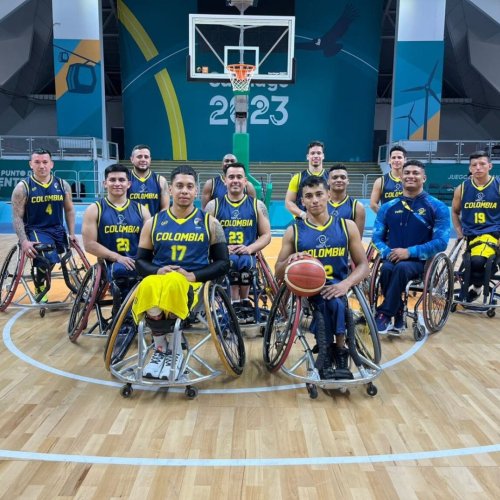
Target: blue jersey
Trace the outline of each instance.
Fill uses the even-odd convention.
[[[110,250],[124,256],[135,258],[137,254],[140,232],[143,224],[142,211],[140,204],[128,199],[123,207],[117,207],[106,198],[104,198],[95,202],[98,209],[98,230],[97,241]]]
[[[334,282],[340,281],[346,278],[349,270],[348,265],[348,233],[345,220],[330,216],[325,225],[321,226],[315,226],[306,221],[300,220],[296,220],[294,224],[294,234],[295,248],[296,252],[306,252],[321,261],[325,269],[327,275],[327,279]]]
[[[243,245],[247,246],[255,242],[258,236],[258,221],[257,200],[246,195],[238,202],[231,202],[227,196],[215,200],[215,216],[220,222],[225,234],[228,245]]]
[[[189,271],[196,271],[208,265],[210,261],[209,257],[210,241],[209,214],[195,208],[189,216],[183,219],[175,217],[169,209],[160,212],[154,216],[152,226],[153,258],[153,264],[162,267],[168,265],[178,265]]]
[[[310,172],[309,169],[304,169],[299,175],[299,187],[297,193],[296,200],[296,204],[301,210],[305,211],[305,207],[302,203],[301,199],[302,197],[303,185],[306,180],[311,176],[315,176],[322,177],[325,181],[328,186],[328,182],[329,174],[324,168],[317,175]]]
[[[143,179],[139,178],[132,170],[131,177],[131,186],[129,189],[127,194],[129,198],[147,207],[151,215],[158,213],[161,209],[161,193],[160,176],[150,171],[149,171],[147,176]]]
[[[211,199],[216,199],[224,197],[227,193],[227,187],[225,184],[224,179],[222,175],[213,178],[212,181]]]
[[[27,194],[27,201],[23,218],[26,230],[29,231],[36,229],[45,229],[49,230],[59,228],[63,228],[64,218],[64,206],[65,194],[63,181],[60,179],[51,175],[49,182],[44,184],[39,182],[31,175],[26,180],[20,181],[24,184]]]
[[[483,186],[477,186],[473,179],[469,179],[461,184],[461,219],[462,229],[464,236],[473,236],[500,232],[500,179],[493,177]]]
[[[408,248],[411,260],[426,260],[440,251],[444,251],[447,247],[450,234],[450,216],[448,207],[442,202],[423,191],[414,198],[410,198],[402,196],[382,205],[376,217],[373,233],[373,243],[381,254],[386,259],[393,248]]]
[[[380,202],[383,204],[395,198],[400,197],[403,193],[402,188],[402,184],[400,179],[395,177],[390,172],[382,176],[382,194]]]
[[[329,214],[335,217],[352,220],[355,221],[356,211],[358,202],[359,201],[347,195],[341,202],[332,202],[331,199],[328,203],[328,210]]]

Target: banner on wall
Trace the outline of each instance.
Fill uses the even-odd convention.
[[[290,84],[264,83],[251,84],[249,98],[248,131],[250,135],[250,161],[270,161],[305,162],[307,144],[312,140],[323,140],[326,145],[326,159],[340,161],[372,161],[373,128],[378,70],[382,0],[316,0],[312,9],[309,0],[295,0],[295,49],[296,69],[295,82]],[[124,112],[126,155],[137,142],[151,145],[153,159],[194,160],[217,160],[231,150],[234,127],[234,96],[229,82],[188,82],[186,76],[188,28],[189,13],[197,13],[198,1],[187,0],[166,8],[163,1],[119,0],[117,4],[120,27],[123,108]],[[258,8],[252,11],[252,15],[259,15]]]
[[[410,140],[439,140],[443,65],[444,59],[444,44],[445,0],[400,0],[398,14],[397,39],[395,47],[395,55],[392,106],[391,111],[391,142]]]
[[[58,135],[69,136],[89,136],[105,139],[105,107],[102,60],[102,46],[100,36],[100,2],[89,2],[85,0],[53,0],[54,36],[53,45]]]

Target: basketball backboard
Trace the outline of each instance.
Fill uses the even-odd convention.
[[[258,16],[203,14],[189,14],[189,36],[188,79],[195,81],[229,81],[228,64],[244,63],[257,66],[252,81],[257,83],[272,82],[291,83],[294,79],[294,36],[295,18],[291,16]]]

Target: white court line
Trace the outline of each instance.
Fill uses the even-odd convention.
[[[13,342],[11,336],[11,330],[16,320],[29,310],[25,309],[15,314],[7,323],[3,330],[3,341],[8,350],[17,357],[24,362],[49,373],[71,379],[110,387],[121,388],[124,384],[120,382],[110,381],[83,376],[58,369],[40,362],[27,355],[17,348]],[[250,393],[273,392],[300,389],[304,388],[305,384],[301,383],[299,384],[290,384],[275,386],[265,386],[241,388],[235,388],[203,389],[199,390],[199,394],[239,394]],[[393,366],[402,362],[412,356],[422,348],[427,338],[427,334],[422,341],[414,343],[410,349],[401,355],[381,365],[383,369]],[[141,386],[133,384],[133,387],[142,390],[153,391],[164,390],[164,387]],[[184,392],[184,388],[169,388],[169,392]]]
[[[171,467],[244,467],[283,466],[312,465],[356,464],[410,461],[457,457],[500,452],[500,444],[465,448],[404,453],[358,456],[316,457],[288,458],[284,457],[272,458],[220,459],[169,459],[157,458],[96,456],[92,455],[53,454],[24,451],[0,450],[0,458],[25,461],[62,462],[115,465]],[[8,321],[3,330],[3,340],[7,348],[15,355],[21,359],[43,370],[70,378],[115,387],[123,385],[113,382],[109,382],[76,375],[53,368],[38,362],[25,355],[13,344],[10,335],[11,329],[17,319],[28,311],[22,309]],[[409,357],[422,347],[427,337],[423,341],[415,343],[411,350],[385,365],[391,366]],[[303,387],[302,383],[275,388],[252,388],[250,392],[259,392],[263,390],[287,390],[287,388]],[[220,390],[220,392],[245,392],[240,390]],[[206,393],[214,393],[217,391],[199,391]]]

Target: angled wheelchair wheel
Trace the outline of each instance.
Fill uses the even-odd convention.
[[[67,332],[70,341],[75,342],[83,331],[87,328],[88,320],[90,314],[101,293],[102,285],[102,266],[99,264],[95,264],[87,271],[81,283],[74,302],[70,315]]]
[[[300,299],[293,295],[283,283],[279,289],[272,306],[270,314],[264,330],[263,349],[263,354],[264,362],[269,371],[274,372],[280,369],[287,358],[293,343],[299,325],[301,312]]]
[[[5,311],[12,301],[17,289],[25,263],[26,259],[24,252],[22,252],[20,247],[17,243],[9,251],[2,266],[0,276],[0,311]]]
[[[239,376],[243,371],[246,356],[244,343],[237,317],[236,317],[229,298],[223,286],[212,282],[207,282],[204,286],[203,297],[208,326],[214,342],[219,357],[229,374],[235,376]]]
[[[356,350],[360,354],[374,363],[379,365],[381,358],[381,346],[378,331],[369,305],[364,295],[359,286],[354,286],[351,293],[348,296],[348,300],[349,312],[354,332],[354,339]]]
[[[88,269],[91,267],[84,252],[78,243],[70,241],[70,248],[66,254],[61,258],[61,268],[66,285],[74,294],[77,294],[79,290]]]
[[[137,293],[139,282],[131,290],[123,302],[118,312],[113,318],[112,322],[109,328],[109,333],[104,353],[105,367],[109,371],[111,366],[117,363],[123,359],[127,353],[137,333],[137,326],[133,320],[131,312],[132,306]]]
[[[424,278],[423,317],[426,328],[431,334],[439,331],[444,327],[450,312],[453,301],[453,269],[451,261],[445,253],[441,252],[434,256],[428,268]]]

